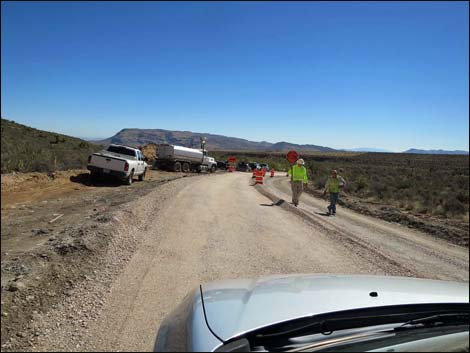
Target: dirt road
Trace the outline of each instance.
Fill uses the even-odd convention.
[[[417,277],[450,280],[468,281],[468,249],[452,244],[448,242],[399,224],[395,224],[360,214],[338,205],[338,216],[327,216],[327,201],[304,193],[301,198],[301,203],[297,210],[301,216],[330,235],[335,234],[340,237],[340,241],[350,244],[356,253],[366,258],[375,255],[379,261],[376,265],[383,268],[388,274],[391,269],[390,265],[395,266],[399,274]],[[276,177],[268,180],[264,189],[277,197],[290,201],[291,197],[289,180],[285,177]]]
[[[468,250],[405,228],[339,208],[338,216],[329,218],[322,215],[326,202],[302,195],[300,210],[280,201],[275,204],[251,185],[251,175],[243,173],[225,173],[173,180],[127,206],[135,213],[121,212],[114,224],[118,238],[122,239],[121,250],[111,252],[113,264],[119,262],[120,252],[125,253],[125,266],[108,281],[109,286],[101,285],[100,275],[70,293],[67,302],[41,318],[41,324],[35,327],[38,338],[30,350],[147,351],[152,349],[159,325],[164,316],[177,305],[188,291],[201,283],[221,279],[256,277],[271,274],[300,273],[329,273],[395,275],[468,281]],[[279,198],[289,201],[288,184],[282,176],[269,181],[263,188]],[[132,239],[137,245],[132,253],[124,251],[126,239]],[[144,225],[138,220],[148,220]]]
[[[253,277],[270,274],[293,273],[329,273],[399,275],[468,281],[468,254],[467,250],[410,230],[340,209],[336,218],[327,218],[320,215],[324,201],[314,199],[307,195],[303,195],[301,208],[307,215],[302,217],[275,205],[252,186],[250,175],[242,173],[217,174],[173,181],[163,190],[149,194],[143,200],[148,207],[142,206],[141,212],[151,212],[153,199],[164,192],[170,195],[165,204],[146,226],[137,233],[127,235],[141,237],[141,244],[124,269],[113,282],[99,316],[79,334],[80,340],[70,341],[67,325],[62,326],[54,335],[37,346],[37,350],[56,349],[112,351],[151,351],[159,324],[165,315],[174,308],[191,288],[203,282],[221,279]],[[280,176],[263,187],[288,199],[288,195],[284,194],[288,185]],[[131,233],[137,231],[128,227],[124,229]]]

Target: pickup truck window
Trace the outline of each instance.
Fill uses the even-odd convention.
[[[134,150],[119,146],[109,146],[107,150],[109,152],[111,152],[126,155],[134,157],[136,157],[135,151]]]

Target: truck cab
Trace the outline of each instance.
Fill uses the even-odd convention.
[[[212,173],[216,171],[217,167],[217,163],[215,159],[215,158],[205,155],[204,158],[204,163],[207,167],[207,170],[211,172]]]

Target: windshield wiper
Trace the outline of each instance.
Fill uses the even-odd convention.
[[[470,320],[470,313],[447,313],[445,314],[439,314],[425,317],[411,320],[403,324],[399,327],[394,330],[398,330],[403,328],[418,327],[431,327],[447,325],[452,325],[469,324]]]
[[[363,309],[356,309],[307,317],[277,324],[266,327],[244,334],[243,337],[247,338],[252,346],[262,346],[274,348],[284,347],[291,338],[315,334],[321,334],[327,336],[335,332],[350,329],[362,328],[383,325],[401,325],[394,329],[404,331],[422,327],[426,324],[431,326],[460,325],[468,323],[469,319],[470,308],[468,303],[452,303],[450,304],[423,304],[380,307],[374,307]]]
[[[349,344],[357,342],[362,342],[366,340],[370,340],[389,337],[394,336],[393,332],[387,331],[376,331],[372,332],[369,332],[357,334],[353,334],[345,337],[326,339],[320,342],[309,343],[296,348],[290,349],[285,352],[300,352],[308,350],[318,350],[344,344]]]
[[[470,313],[446,313],[444,314],[438,314],[410,320],[397,327],[391,329],[375,331],[350,335],[345,337],[328,339],[318,342],[307,344],[287,351],[290,352],[300,352],[308,350],[310,351],[341,346],[345,344],[363,343],[366,341],[381,339],[394,336],[400,332],[416,329],[426,329],[447,326],[453,326],[470,325]]]

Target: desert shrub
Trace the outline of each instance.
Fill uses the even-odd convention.
[[[413,184],[411,180],[407,178],[403,178],[405,179],[400,179],[396,186],[399,189],[406,189],[411,188]]]
[[[456,196],[455,196],[458,201],[464,204],[468,204],[469,202],[469,191],[467,190],[459,190],[458,192],[457,190]]]
[[[446,213],[446,214],[451,215],[451,216],[465,213],[466,209],[464,204],[455,198],[451,197],[452,198],[445,199],[442,205]]]
[[[436,216],[446,217],[446,211],[443,205],[439,205],[433,209],[431,213]]]
[[[28,169],[39,172],[49,172],[54,170],[54,165],[48,161],[36,159],[37,160],[32,160],[28,166]]]
[[[425,205],[421,202],[420,201],[416,201],[413,206],[413,210],[418,213],[423,214],[425,214],[429,212],[429,207]]]
[[[382,199],[383,199],[385,195],[387,190],[387,186],[385,183],[378,181],[374,180],[371,184],[370,186],[370,190],[374,196],[375,195],[377,198]]]
[[[369,186],[368,181],[366,177],[362,175],[360,175],[356,180],[354,184],[355,186],[354,190],[357,192],[365,189]]]

